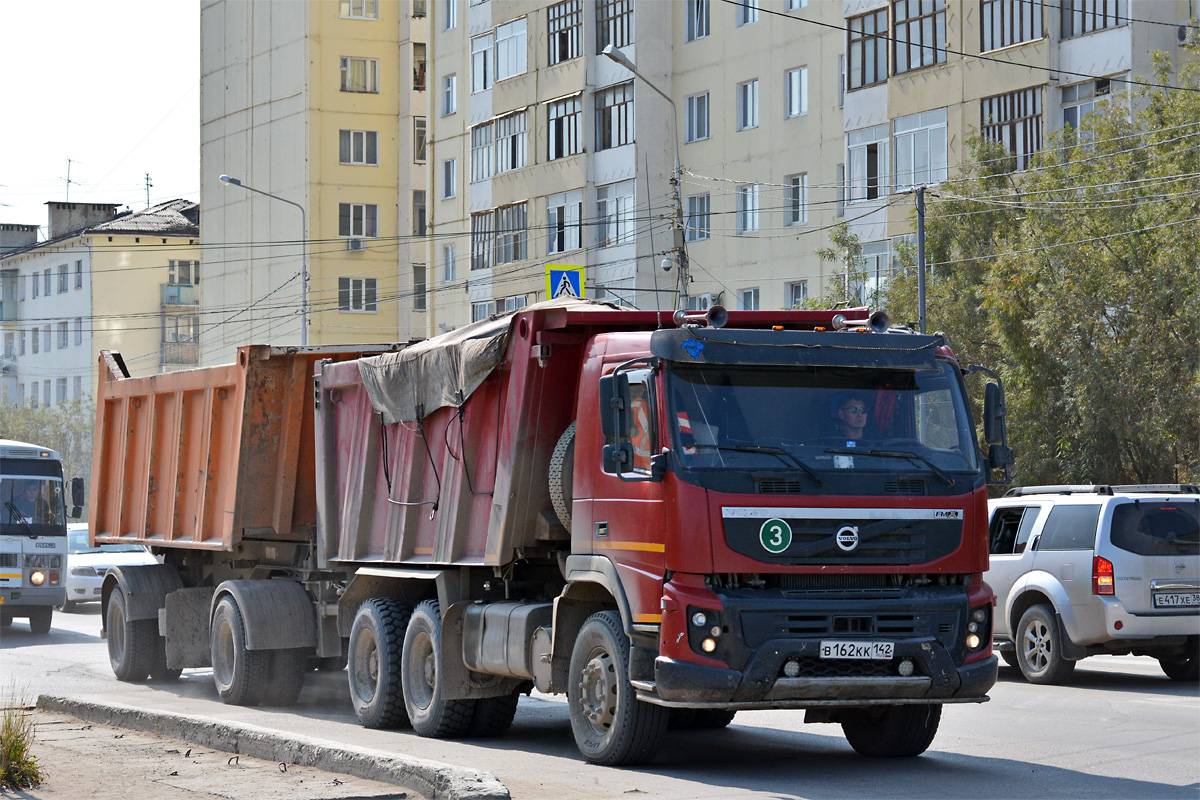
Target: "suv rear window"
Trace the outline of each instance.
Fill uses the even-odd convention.
[[[1100,505],[1058,505],[1051,510],[1036,549],[1057,551],[1072,550],[1089,550],[1093,548],[1100,511]]]
[[[1114,546],[1136,554],[1150,556],[1160,555],[1167,556],[1200,553],[1200,503],[1185,501],[1136,501],[1115,506],[1112,519],[1111,540]]]

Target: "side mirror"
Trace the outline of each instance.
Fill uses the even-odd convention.
[[[1012,448],[1008,446],[999,444],[994,444],[989,447],[987,462],[989,469],[1006,469],[1012,466],[1014,462],[1014,456]]]
[[[626,441],[616,444],[607,444],[602,447],[602,469],[606,472],[619,475],[632,469],[633,454],[633,447],[631,442]]]
[[[77,476],[71,479],[71,490],[72,506],[71,517],[78,520],[82,515],[82,507],[85,502],[85,487],[83,478]]]
[[[983,417],[984,439],[988,445],[999,445],[1004,443],[1005,439],[1004,421],[1006,416],[1006,410],[1001,389],[997,383],[990,382],[985,385],[984,412]]]
[[[599,408],[602,434],[607,439],[620,440],[629,438],[631,434],[631,424],[629,413],[631,398],[628,376],[620,372],[601,378],[599,382]]]

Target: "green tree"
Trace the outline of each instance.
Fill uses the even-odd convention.
[[[95,413],[93,400],[86,395],[51,406],[34,407],[30,404],[17,405],[0,402],[0,437],[35,444],[58,451],[62,459],[65,478],[82,477],[86,485],[90,484],[92,463]]]
[[[927,329],[945,331],[961,359],[996,367],[1005,379],[1009,408],[1008,432],[1017,453],[1017,483],[1200,481],[1200,316],[1195,312],[1200,274],[1200,91],[1154,89],[1109,99],[1075,129],[1066,128],[1049,137],[1030,168],[1020,173],[996,144],[975,140],[963,176],[934,190],[927,211]],[[887,302],[894,315],[915,319],[915,271],[893,279]],[[1200,89],[1200,67],[1192,61],[1171,78],[1165,58],[1158,57],[1156,83]]]

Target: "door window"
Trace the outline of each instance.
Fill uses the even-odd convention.
[[[1037,546],[1039,550],[1065,551],[1070,550],[1089,550],[1093,548],[1101,506],[1088,504],[1089,505],[1067,505],[1057,506],[1051,510]]]

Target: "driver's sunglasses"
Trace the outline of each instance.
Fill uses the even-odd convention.
[[[866,410],[865,406],[849,406],[842,409],[844,411],[848,412],[852,414],[865,414]]]

